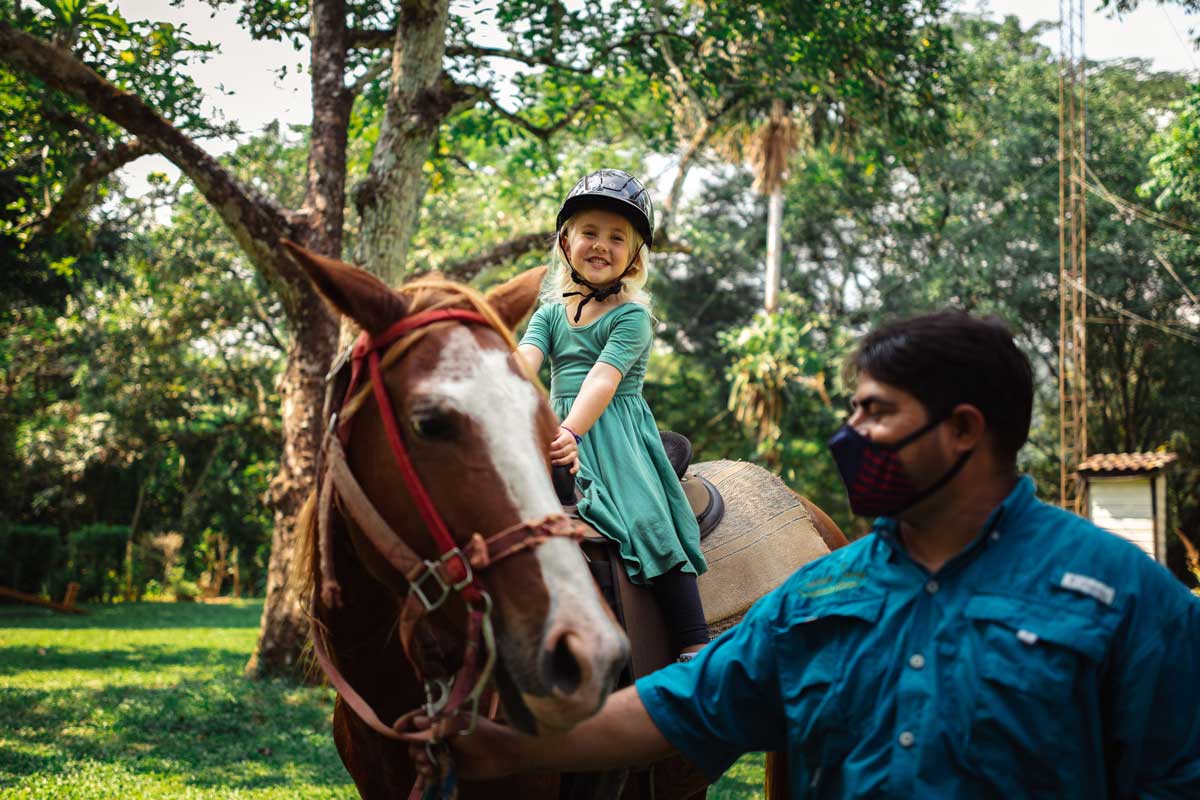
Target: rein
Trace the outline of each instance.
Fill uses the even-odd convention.
[[[351,375],[339,412],[331,413],[322,448],[323,469],[318,492],[318,546],[321,602],[330,609],[342,606],[342,592],[334,570],[332,517],[335,498],[378,553],[409,583],[399,622],[400,639],[404,652],[426,691],[426,706],[406,712],[389,725],[382,721],[364,698],[346,680],[328,653],[323,630],[314,629],[313,650],[320,667],[345,703],[376,733],[395,740],[425,744],[443,777],[442,786],[452,797],[455,789],[451,766],[435,757],[432,748],[451,733],[471,733],[478,719],[480,701],[496,663],[496,647],[491,619],[492,603],[478,576],[496,562],[536,546],[553,537],[582,538],[581,526],[562,513],[524,521],[487,536],[474,532],[465,545],[457,544],[408,455],[382,374],[382,364],[395,362],[433,324],[448,322],[486,326],[503,334],[507,333],[478,311],[441,308],[411,314],[374,337],[363,331],[349,355],[352,360]],[[411,498],[440,555],[427,560],[414,551],[378,512],[351,471],[346,456],[349,434],[348,421],[361,405],[355,395],[364,376],[369,380],[395,460]],[[427,678],[413,645],[420,622],[442,607],[454,593],[461,594],[467,608],[467,641],[461,667],[449,682]],[[414,719],[419,713],[429,717],[429,728],[418,731]],[[419,797],[425,787],[423,778],[418,780],[411,797]],[[333,380],[344,365],[344,359],[333,368],[327,380]],[[510,335],[503,338],[515,349]]]

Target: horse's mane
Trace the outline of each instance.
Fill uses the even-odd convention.
[[[405,301],[409,314],[449,308],[466,308],[478,312],[502,337],[511,350],[515,350],[517,346],[513,333],[495,311],[481,292],[469,286],[446,279],[436,272],[412,281],[396,290]],[[295,567],[291,572],[289,583],[312,627],[312,635],[327,635],[326,626],[316,612],[315,603],[320,560],[317,509],[317,490],[314,486],[297,516],[295,528]],[[386,368],[437,326],[418,329],[389,347],[382,359],[381,366]],[[348,420],[365,402],[371,391],[369,382],[347,400],[338,415],[342,421]],[[524,370],[524,362],[517,358],[518,366]],[[534,383],[540,386],[536,376],[532,376]]]

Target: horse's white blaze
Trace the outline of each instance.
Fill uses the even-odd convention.
[[[468,331],[459,327],[448,334],[435,370],[416,389],[449,403],[473,420],[484,438],[484,449],[520,519],[534,520],[562,510],[545,470],[544,453],[535,427],[539,398],[536,388],[512,369],[509,352],[482,348]],[[600,663],[622,655],[623,637],[601,606],[601,601],[578,547],[564,540],[550,540],[539,547],[536,553],[551,603],[548,627],[577,629],[595,637],[591,644],[594,656]]]

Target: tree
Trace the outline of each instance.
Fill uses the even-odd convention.
[[[905,148],[873,127],[862,127],[853,144],[816,146],[795,162],[784,190],[789,213],[783,222],[783,297],[802,298],[798,319],[852,338],[884,319],[947,307],[999,315],[1012,325],[1038,371],[1038,427],[1022,462],[1053,492],[1057,467],[1056,349],[1058,329],[1057,59],[1038,39],[1045,26],[1022,29],[1014,17],[1000,22],[965,14],[951,22],[959,58],[946,80],[945,137],[939,148]],[[1182,76],[1152,72],[1140,61],[1089,65],[1090,156],[1089,289],[1108,303],[1088,301],[1093,449],[1194,448],[1196,424],[1187,411],[1198,380],[1195,313],[1185,290],[1199,282],[1194,238],[1178,225],[1193,225],[1189,207],[1168,205],[1147,213],[1136,204],[1137,187],[1172,162],[1189,174],[1188,149],[1173,126],[1155,135],[1165,116],[1186,92]],[[747,353],[720,347],[719,332],[743,326],[753,306],[759,267],[751,256],[765,233],[764,202],[752,195],[752,174],[740,170],[716,174],[681,213],[679,235],[690,243],[692,252],[668,257],[669,279],[655,284],[658,311],[675,351],[707,375],[690,383],[696,394]],[[811,392],[793,391],[782,406],[780,439],[796,449],[779,453],[780,468],[799,488],[838,509],[836,484],[826,484],[830,463],[821,450],[837,419],[817,413]],[[1195,526],[1195,495],[1179,477],[1169,500],[1180,521]],[[831,368],[842,351],[836,338],[816,337],[802,347]],[[671,424],[701,426],[713,416],[671,404]],[[709,456],[740,452],[745,445],[704,432],[697,437],[730,449]],[[831,381],[832,400],[844,399],[844,388]],[[1174,280],[1159,255],[1171,265],[1185,286]],[[1186,129],[1188,117],[1177,109],[1175,119]]]
[[[0,463],[13,465],[6,485],[5,517],[20,522],[51,523],[66,533],[94,523],[120,524],[130,529],[131,550],[137,555],[130,577],[142,572],[145,539],[158,532],[178,531],[186,568],[195,575],[189,557],[209,540],[249,586],[265,580],[271,526],[261,501],[276,463],[279,430],[274,380],[286,350],[286,320],[201,196],[183,184],[171,187],[160,181],[153,200],[172,203],[172,221],[163,225],[145,211],[145,199],[121,200],[110,213],[131,220],[103,275],[90,277],[48,309],[30,303],[14,310],[12,322],[0,321],[0,369],[5,437]],[[303,139],[289,141],[273,129],[243,146],[223,162],[240,178],[257,180],[282,198],[295,192],[287,183],[307,154]]]
[[[544,126],[504,108],[492,95],[496,60],[510,60],[580,82],[580,98],[561,118],[571,120],[597,103],[593,91],[619,72],[629,53],[651,33],[637,3],[617,3],[602,17],[564,9],[556,3],[513,0],[497,5],[497,20],[510,37],[511,49],[475,45],[469,20],[449,14],[447,0],[406,0],[395,5],[369,0],[314,0],[310,3],[251,0],[242,4],[242,21],[259,38],[310,38],[313,112],[305,193],[299,206],[290,210],[239,179],[199,147],[186,122],[196,122],[194,92],[186,81],[163,78],[175,75],[174,62],[196,56],[197,50],[168,25],[128,21],[84,0],[47,0],[46,10],[29,9],[12,0],[0,0],[0,63],[26,76],[30,96],[59,91],[94,118],[103,117],[179,167],[221,218],[255,270],[282,305],[292,335],[280,388],[283,448],[271,495],[276,513],[268,594],[258,649],[249,669],[253,672],[294,670],[307,625],[288,586],[295,516],[312,483],[314,458],[325,423],[319,418],[323,376],[336,342],[334,319],[277,243],[286,236],[322,254],[341,255],[344,221],[348,127],[355,98],[364,94],[384,98],[384,112],[367,176],[354,194],[361,225],[357,259],[392,284],[401,278],[426,182],[424,170],[440,127],[454,111],[480,104],[547,139],[563,121]],[[135,47],[148,36],[162,38],[159,47]]]

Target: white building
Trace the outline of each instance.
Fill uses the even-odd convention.
[[[1164,452],[1139,453],[1098,454],[1090,456],[1079,465],[1078,472],[1086,491],[1088,516],[1094,523],[1136,544],[1152,558],[1165,565],[1167,520],[1165,469],[1178,458],[1174,453]]]

